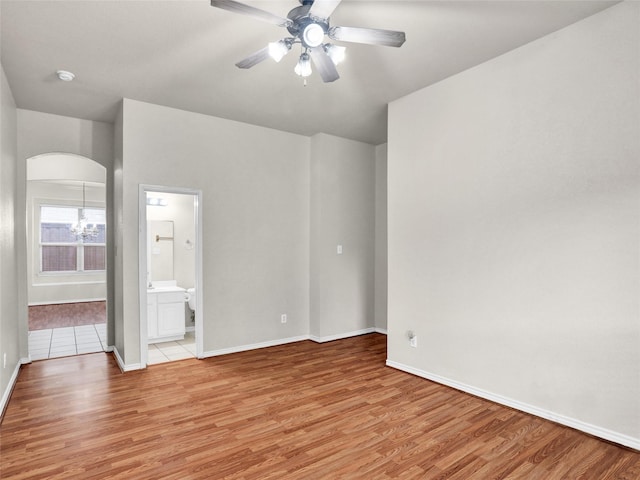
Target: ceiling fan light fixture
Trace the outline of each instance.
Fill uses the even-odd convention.
[[[290,10],[285,18],[253,6],[245,4],[238,0],[210,0],[211,6],[232,12],[239,13],[269,23],[286,28],[291,36],[270,44],[236,63],[237,68],[248,69],[265,60],[271,56],[278,63],[291,48],[293,44],[301,44],[301,54],[294,70],[297,75],[304,77],[311,75],[311,61],[313,59],[314,67],[324,83],[331,83],[341,78],[336,67],[345,57],[345,47],[325,43],[325,37],[340,43],[347,42],[394,47],[401,47],[406,40],[406,35],[403,31],[386,30],[374,28],[330,26],[330,17],[343,0],[298,0],[301,5]]]
[[[309,23],[304,29],[302,33],[302,40],[305,45],[310,48],[313,48],[321,45],[325,35],[325,32],[321,25],[314,23]]]
[[[302,77],[306,77],[310,76],[312,72],[310,59],[309,54],[305,52],[301,54],[300,58],[294,70],[296,74]]]
[[[273,42],[269,43],[269,54],[276,62],[280,62],[285,55],[290,51],[291,45],[284,40],[281,40],[277,42]]]
[[[330,44],[325,44],[324,49],[327,54],[331,59],[336,66],[344,60],[345,58],[346,47]]]

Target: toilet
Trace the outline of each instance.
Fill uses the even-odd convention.
[[[188,303],[189,308],[193,311],[195,312],[196,306],[196,295],[195,288],[188,288],[186,291],[186,299]]]

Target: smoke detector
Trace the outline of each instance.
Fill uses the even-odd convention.
[[[63,70],[58,70],[56,73],[59,79],[63,81],[68,82],[72,81],[75,77],[75,75],[71,72]]]

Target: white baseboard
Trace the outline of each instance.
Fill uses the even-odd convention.
[[[376,330],[373,326],[368,328],[350,332],[345,332],[343,333],[326,336],[321,337],[313,335],[309,335],[309,339],[315,342],[320,343],[328,342],[357,336],[376,332]]]
[[[202,358],[210,357],[235,353],[291,343],[306,340],[311,340],[317,343],[322,343],[376,332],[386,334],[386,330],[377,329],[372,327],[370,328],[323,337],[319,337],[312,335],[304,335],[282,339],[279,339],[270,341],[227,348],[223,349],[204,352]]]
[[[386,365],[397,369],[453,388],[496,403],[546,419],[575,429],[583,432],[633,449],[640,450],[640,439],[583,422],[579,420],[536,407],[513,399],[496,394],[431,373],[393,361],[387,359]]]
[[[7,406],[12,392],[15,385],[17,381],[18,376],[22,363],[22,358],[20,362],[21,363],[17,363],[13,371],[6,388],[0,400],[0,416],[3,415]]]
[[[269,347],[292,343],[310,339],[306,334],[302,336],[292,337],[263,342],[252,344],[244,345],[216,350],[204,352],[202,358],[206,358],[211,357],[252,350]]]
[[[380,334],[387,335],[387,329],[384,329],[376,327],[374,329],[375,332]]]
[[[139,370],[143,368],[140,363],[134,364],[125,364],[121,356],[118,351],[118,349],[114,347],[110,347],[113,354],[120,369],[123,373],[130,371]]]

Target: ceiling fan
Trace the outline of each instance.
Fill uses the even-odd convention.
[[[294,44],[300,44],[302,51],[294,72],[303,78],[312,74],[311,65],[312,60],[324,82],[332,82],[340,78],[336,66],[344,57],[345,47],[324,42],[325,35],[336,41],[399,47],[405,42],[405,32],[355,27],[330,26],[329,18],[342,0],[298,0],[302,5],[292,9],[285,18],[246,4],[231,0],[211,0],[211,6],[246,15],[279,26],[287,28],[290,36],[268,45],[236,63],[239,68],[248,69],[270,57],[279,62],[291,49]]]

